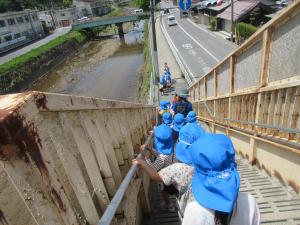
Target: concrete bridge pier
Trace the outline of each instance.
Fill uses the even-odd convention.
[[[124,34],[123,25],[122,27],[123,23],[117,23],[116,25],[118,28],[118,32],[120,39],[123,39],[124,38]]]

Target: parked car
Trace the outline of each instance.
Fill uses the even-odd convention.
[[[82,17],[78,19],[78,23],[79,22],[89,21],[91,19],[87,17]]]
[[[135,9],[133,13],[136,14],[142,14],[143,13],[143,9],[136,9],[136,11]]]
[[[167,22],[168,22],[168,26],[178,25],[177,24],[175,17],[176,16],[171,15],[169,17],[168,15]]]
[[[217,4],[217,0],[210,0],[211,6],[216,6]]]

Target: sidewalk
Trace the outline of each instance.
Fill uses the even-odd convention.
[[[167,100],[171,101],[173,98],[172,94],[179,93],[180,93],[181,89],[186,88],[188,87],[184,79],[181,74],[183,74],[182,73],[174,57],[166,40],[162,32],[160,25],[160,19],[158,18],[155,23],[156,27],[156,33],[158,56],[159,71],[160,75],[163,73],[164,63],[167,62],[170,69],[172,79],[176,80],[174,85],[175,89],[176,90],[168,95],[160,96],[161,101],[162,100]]]
[[[53,34],[50,35],[40,40],[26,46],[8,54],[1,57],[0,58],[0,65],[5,63],[15,58],[28,52],[45,44],[58,37],[67,33],[71,30],[72,27],[71,26],[69,27],[64,27],[56,29]]]

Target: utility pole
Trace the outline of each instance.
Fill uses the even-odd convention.
[[[230,38],[231,42],[233,42],[233,38],[234,28],[234,0],[231,0],[231,37]]]
[[[154,1],[156,0],[150,0],[151,19],[152,31],[153,45],[154,61],[154,69],[155,74],[154,74],[157,79],[158,81],[159,79],[158,65],[157,50],[156,33],[155,26],[154,10],[155,6]]]
[[[157,105],[159,105],[160,98],[159,83],[159,72],[158,65],[157,48],[156,36],[155,21],[155,17],[154,12],[155,8],[155,4],[154,1],[156,0],[150,0],[150,6],[151,16],[152,34],[153,49],[154,69],[154,77],[156,78],[157,82],[158,93],[157,94]],[[158,114],[156,117],[156,122],[158,122]]]

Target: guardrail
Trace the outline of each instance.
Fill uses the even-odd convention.
[[[175,59],[178,64],[180,69],[184,75],[185,79],[189,86],[193,86],[192,85],[195,81],[195,79],[191,74],[189,71],[189,69],[186,65],[184,61],[178,52],[178,51],[171,39],[164,26],[162,22],[160,22],[160,26],[163,33],[172,52]]]
[[[111,223],[118,208],[131,181],[136,173],[138,169],[138,165],[132,165],[128,172],[126,176],[123,180],[113,198],[105,211],[98,224],[99,225],[107,225],[111,224]],[[145,146],[148,146],[153,137],[153,133],[151,133],[147,138],[146,143],[145,141]],[[137,157],[137,159],[143,158],[142,157],[142,153],[139,153]]]
[[[293,172],[300,169],[300,92],[300,66],[299,62],[300,48],[300,1],[296,0],[275,18],[270,21],[260,29],[244,43],[204,76],[196,81],[189,89],[189,93],[192,99],[194,108],[198,113],[200,119],[209,123],[215,132],[222,132],[231,136],[239,152],[252,162],[260,165],[267,169],[270,173],[279,174],[284,183],[293,185],[298,193],[300,189],[300,175]]]

